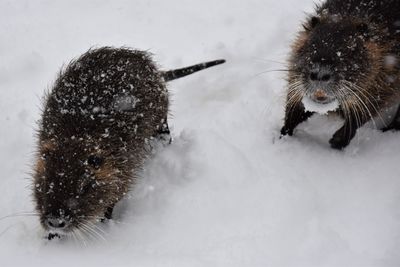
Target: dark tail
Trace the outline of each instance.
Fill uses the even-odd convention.
[[[194,73],[205,69],[211,67],[221,64],[225,63],[225,60],[214,60],[216,61],[212,61],[195,65],[189,67],[173,70],[167,71],[163,73],[163,77],[166,82],[168,82]]]

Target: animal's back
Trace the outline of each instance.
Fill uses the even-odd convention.
[[[387,27],[389,36],[399,38],[400,36],[400,1],[396,0],[328,0],[318,8],[317,13],[322,14],[326,12],[331,15],[337,15],[357,17],[385,27]]]
[[[73,135],[80,136],[86,134],[108,134],[104,131],[116,131],[121,138],[128,135],[125,139],[129,140],[134,135],[136,139],[140,137],[150,137],[163,121],[168,109],[168,99],[167,90],[158,70],[147,53],[141,51],[126,49],[101,48],[89,51],[69,65],[56,82],[53,92],[49,95],[42,122],[43,128],[51,135]],[[142,126],[138,129],[136,125]]]

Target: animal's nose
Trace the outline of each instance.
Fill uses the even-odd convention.
[[[45,223],[49,228],[62,230],[63,229],[67,227],[68,223],[66,219],[64,218],[49,217],[45,219]]]
[[[309,77],[311,81],[327,82],[331,80],[332,76],[332,74],[331,73],[327,71],[322,71],[314,70],[310,72],[310,77]]]
[[[313,97],[316,101],[320,102],[324,102],[328,99],[328,95],[327,94],[324,90],[319,89],[314,92]]]

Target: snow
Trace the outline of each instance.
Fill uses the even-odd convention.
[[[324,104],[318,103],[314,101],[307,96],[305,96],[302,98],[302,102],[305,108],[305,110],[312,112],[316,112],[322,115],[324,115],[331,111],[334,111],[338,109],[339,105],[338,101],[336,99],[328,103]]]
[[[121,112],[122,111],[126,111],[133,110],[136,106],[139,101],[140,103],[140,100],[133,96],[119,96],[115,98],[113,105],[116,110]]]
[[[317,115],[297,129],[294,136],[278,139],[284,113],[285,89],[284,74],[277,72],[259,73],[283,67],[277,62],[285,62],[289,48],[305,12],[311,12],[314,4],[308,0],[255,0],[183,1],[137,0],[95,1],[1,0],[0,5],[1,37],[0,86],[2,94],[0,101],[0,159],[2,170],[0,192],[0,216],[9,216],[0,219],[0,266],[294,266],[398,266],[400,261],[399,245],[400,227],[400,166],[398,162],[400,147],[400,133],[392,132],[383,133],[364,126],[344,152],[331,150],[327,141],[341,125],[335,118]],[[33,160],[36,121],[40,119],[41,98],[51,86],[61,66],[91,47],[102,45],[127,46],[150,51],[164,69],[182,67],[208,60],[226,58],[228,63],[170,83],[172,144],[155,152],[148,161],[141,177],[129,195],[116,209],[115,220],[96,226],[102,229],[83,240],[55,240],[48,242],[43,239],[37,217],[32,215],[30,170]]]
[[[384,57],[384,66],[388,68],[393,68],[397,65],[398,61],[397,57],[394,55],[389,55]]]

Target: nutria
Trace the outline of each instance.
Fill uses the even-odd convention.
[[[147,155],[149,142],[155,138],[169,136],[169,130],[167,122],[168,104],[168,93],[165,82],[179,78],[209,67],[224,63],[223,59],[181,69],[164,72],[159,71],[149,53],[132,49],[104,47],[90,50],[76,60],[72,61],[58,77],[53,88],[45,98],[45,103],[38,133],[38,145],[34,175],[34,197],[41,224],[48,233],[49,240],[58,235],[73,233],[77,228],[87,232],[88,224],[99,220],[110,219],[114,206],[128,191],[139,171]]]
[[[341,149],[345,148],[356,134],[357,129],[368,121],[377,117],[387,108],[399,104],[400,96],[400,61],[400,1],[396,0],[329,0],[316,7],[316,14],[308,18],[293,45],[288,67],[288,91],[284,125],[281,131],[281,135],[292,135],[295,128],[312,115],[314,110],[305,108],[303,102],[311,102],[323,108],[337,101],[336,113],[344,118],[344,125],[333,136],[330,142],[332,148]],[[396,118],[388,128],[399,128]]]

